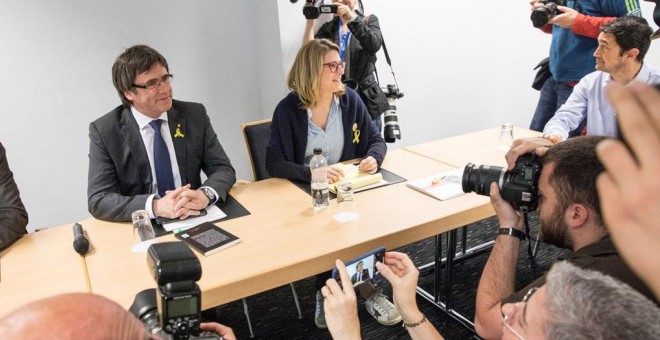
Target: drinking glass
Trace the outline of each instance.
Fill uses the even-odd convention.
[[[142,253],[146,252],[148,248],[151,244],[155,242],[155,235],[147,210],[139,210],[132,213],[133,237],[133,241],[134,239],[132,250],[137,253]]]
[[[514,140],[513,131],[513,125],[510,123],[504,123],[501,127],[497,150],[501,151],[506,152],[510,149]]]
[[[337,191],[337,212],[333,215],[333,219],[338,222],[342,223],[346,223],[351,222],[357,220],[360,216],[357,209],[354,197],[354,193],[352,183],[348,182],[341,182],[336,185]]]

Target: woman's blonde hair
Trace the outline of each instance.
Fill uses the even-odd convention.
[[[320,78],[324,65],[324,57],[326,53],[333,50],[339,52],[339,47],[328,39],[315,39],[304,43],[298,53],[288,76],[287,84],[289,89],[298,95],[302,103],[303,108],[309,108],[316,105],[317,96],[320,88]],[[342,83],[342,89],[334,94],[341,95],[345,94],[345,88]]]

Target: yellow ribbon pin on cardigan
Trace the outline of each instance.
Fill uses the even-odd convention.
[[[174,136],[175,138],[179,137],[182,138],[186,136],[180,131],[180,124],[177,124],[177,126]]]
[[[357,122],[352,125],[352,129],[354,137],[352,141],[352,143],[357,144],[359,143],[360,130],[358,130]]]

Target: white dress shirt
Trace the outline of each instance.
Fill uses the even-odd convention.
[[[612,79],[608,72],[596,71],[587,75],[581,79],[566,102],[560,108],[546,125],[543,132],[548,134],[560,136],[562,141],[567,139],[569,132],[575,129],[586,116],[587,119],[587,135],[593,135],[613,137],[617,137],[618,133],[616,118],[616,113],[606,97],[605,87]],[[650,84],[660,83],[660,72],[645,62],[636,76],[635,80]]]
[[[151,194],[146,201],[145,208],[149,214],[150,218],[155,218],[152,208],[152,202],[154,197],[158,195],[158,190],[154,162],[153,146],[155,133],[153,129],[149,124],[153,119],[139,112],[136,108],[132,106],[131,111],[138,125],[141,136],[148,155],[153,180]],[[158,119],[164,120],[161,126],[161,132],[169,153],[173,175],[175,188],[182,187],[182,182],[172,138],[169,127],[168,122],[167,112],[163,112]]]

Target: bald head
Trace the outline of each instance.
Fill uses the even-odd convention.
[[[116,303],[108,299],[97,295],[82,293],[71,293],[48,298],[28,304],[16,310],[4,318],[0,320],[0,339],[29,338],[70,339],[143,339],[146,333],[145,328],[139,320]]]

